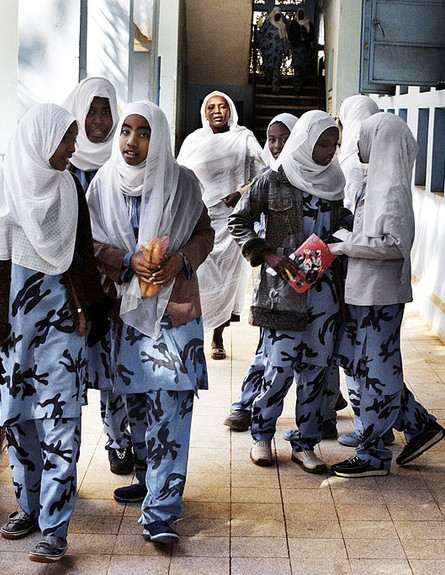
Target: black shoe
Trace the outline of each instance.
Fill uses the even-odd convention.
[[[53,535],[48,535],[43,537],[40,541],[29,554],[29,559],[32,561],[42,563],[52,563],[58,561],[66,553],[68,546],[66,539],[57,537]]]
[[[115,489],[113,495],[115,500],[119,502],[131,503],[140,502],[144,500],[147,493],[147,489],[145,485],[137,483],[129,486],[119,488]]]
[[[395,437],[394,433],[392,429],[388,430],[383,436],[384,445],[387,446],[391,445],[395,443]]]
[[[334,408],[335,411],[339,411],[342,410],[348,406],[348,402],[347,401],[343,396],[341,392],[340,392]]]
[[[329,421],[324,421],[322,425],[322,439],[330,439],[337,438],[338,432],[337,433],[336,421],[334,420],[327,420]]]
[[[148,524],[144,524],[143,537],[153,542],[162,543],[175,543],[179,541],[179,536],[177,532],[166,522],[158,520]]]
[[[356,456],[350,459],[341,462],[331,466],[331,470],[334,475],[341,477],[352,478],[376,476],[385,476],[389,474],[389,469],[378,469]]]
[[[36,519],[25,512],[21,510],[10,514],[8,518],[8,522],[0,528],[0,533],[3,538],[10,539],[18,539],[25,536],[39,526]]]
[[[134,469],[134,459],[133,454],[131,448],[127,448],[119,449],[108,449],[108,455],[110,466],[110,471],[115,474],[120,475],[124,475],[132,473]]]
[[[411,462],[437,443],[445,437],[445,429],[435,421],[428,424],[424,430],[409,441],[400,454],[396,459],[397,464],[402,465]]]
[[[235,410],[224,420],[223,424],[235,431],[246,431],[249,429],[251,422],[251,415],[250,411],[240,410]]]

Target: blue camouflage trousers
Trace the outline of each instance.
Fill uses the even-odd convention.
[[[296,418],[297,429],[292,435],[291,442],[293,450],[300,451],[313,449],[315,445],[321,441],[322,426],[325,415],[328,395],[326,383],[327,367],[309,364],[297,355],[295,351],[296,339],[293,332],[276,331],[272,338],[269,329],[264,329],[263,349],[265,365],[263,386],[261,391],[254,401],[251,428],[252,439],[259,441],[272,439],[275,433],[277,421],[283,410],[284,399],[295,378],[297,385],[295,414]]]
[[[100,390],[101,414],[103,425],[103,429],[108,438],[106,447],[109,449],[122,449],[131,447],[131,441],[128,429],[128,421],[125,397],[118,393],[115,393],[111,390]]]
[[[146,484],[147,494],[142,504],[142,515],[138,522],[145,524],[158,520],[170,523],[180,516],[187,469],[194,395],[194,391],[173,391],[158,390],[150,392],[137,394],[127,394],[127,409],[134,454],[136,476],[139,483]]]
[[[379,469],[390,469],[392,457],[392,451],[384,446],[383,436],[393,428],[404,433],[407,441],[422,432],[425,427],[435,419],[415,398],[404,382],[400,338],[400,333],[404,310],[403,303],[384,306],[348,306],[351,320],[346,327],[340,342],[338,360],[349,376],[347,380],[349,395],[357,423],[356,428],[360,436],[360,443],[356,449],[357,456]]]
[[[42,535],[54,535],[62,538],[66,537],[70,519],[74,510],[76,499],[77,472],[76,467],[79,455],[81,432],[81,419],[77,418],[67,418],[28,420],[16,425],[5,427],[9,459],[16,498],[21,509],[38,520]]]

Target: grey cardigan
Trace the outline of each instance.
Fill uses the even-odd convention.
[[[389,236],[384,236],[377,238],[369,238],[363,234],[363,223],[364,205],[366,200],[363,196],[358,202],[355,212],[353,230],[352,232],[341,231],[335,235],[341,238],[341,242],[328,245],[333,254],[345,254],[348,258],[348,262],[345,289],[345,300],[347,304],[362,306],[383,305],[389,305],[408,302],[412,300],[411,282],[401,283],[402,271],[404,261],[395,239]]]

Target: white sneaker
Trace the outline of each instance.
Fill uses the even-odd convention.
[[[313,450],[297,451],[293,450],[291,459],[298,464],[301,465],[303,470],[310,473],[320,473],[326,471],[327,468],[325,463],[318,457],[315,454]]]
[[[256,464],[260,466],[271,466],[273,462],[273,457],[271,447],[271,439],[266,441],[254,441],[254,442],[251,448],[250,455],[251,460]]]

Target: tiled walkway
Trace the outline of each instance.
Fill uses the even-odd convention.
[[[241,324],[227,331],[226,344],[231,340],[231,356],[223,362],[209,361],[210,391],[202,392],[195,409],[189,469],[182,516],[177,525],[182,540],[173,549],[156,546],[143,540],[138,522],[138,506],[117,504],[112,497],[113,488],[127,483],[132,478],[114,476],[109,472],[99,420],[98,393],[91,393],[90,404],[84,411],[82,448],[79,469],[79,498],[70,528],[68,554],[57,564],[48,566],[31,563],[26,554],[39,538],[37,533],[17,541],[0,540],[0,575],[81,573],[92,575],[276,575],[350,574],[417,575],[445,573],[445,440],[412,464],[400,469],[395,463],[388,477],[349,480],[331,477],[329,473],[315,476],[304,472],[290,460],[290,447],[282,437],[283,431],[293,426],[293,391],[287,397],[285,411],[280,421],[274,447],[276,463],[272,468],[257,468],[249,459],[250,434],[230,432],[222,423],[229,410],[231,399],[236,396],[256,343],[257,329],[248,326],[245,317]],[[414,308],[407,306],[403,332],[406,381],[421,402],[445,425],[445,346],[432,336],[415,314]],[[0,461],[0,520],[2,524],[15,506],[6,455],[2,454]],[[346,458],[353,453],[333,439],[320,443],[321,456],[329,464]],[[351,410],[347,408],[339,413],[338,424],[340,433],[352,430]],[[401,450],[404,438],[397,433],[395,454]]]

